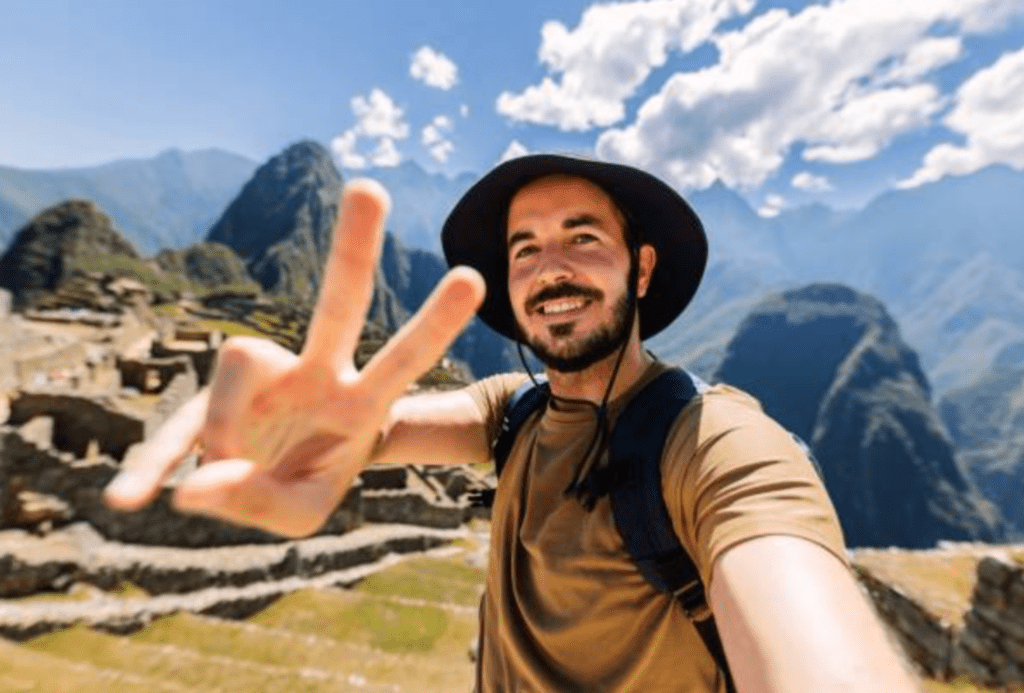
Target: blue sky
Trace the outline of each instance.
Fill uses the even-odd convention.
[[[640,165],[687,191],[720,180],[743,193],[763,213],[818,200],[837,207],[855,205],[888,188],[912,186],[998,162],[1024,169],[1024,0],[656,0],[602,4],[578,1],[493,3],[450,0],[344,0],[283,3],[260,0],[97,0],[78,2],[0,0],[0,165],[28,168],[72,167],[131,157],[148,157],[168,148],[222,148],[261,161],[301,138],[315,138],[331,148],[346,173],[412,158],[433,172],[481,171],[514,151],[577,150]]]

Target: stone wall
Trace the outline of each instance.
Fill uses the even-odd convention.
[[[121,387],[133,388],[141,393],[160,393],[164,391],[175,376],[192,368],[192,360],[184,356],[175,357],[138,359],[122,358],[117,359],[117,368],[120,374]]]
[[[961,628],[953,628],[942,622],[909,596],[877,579],[868,571],[860,567],[856,569],[859,578],[871,597],[879,614],[896,636],[904,651],[923,673],[932,678],[943,680],[967,679],[986,687],[1006,688],[1010,686],[1024,686],[1024,567],[985,556],[978,564],[977,577],[970,608]]]
[[[118,460],[122,459],[130,446],[141,441],[144,437],[146,421],[141,418],[118,410],[101,398],[93,398],[67,393],[41,392],[20,392],[11,398],[9,423],[16,426],[40,416],[52,416],[55,423],[53,445],[59,450],[70,453],[77,458],[85,457],[93,440],[99,451]]]
[[[956,635],[951,667],[981,683],[993,686],[1004,686],[1012,684],[1024,684],[1024,568],[1002,562],[991,557],[985,557],[979,563],[977,573],[978,578],[973,592],[971,609],[965,616],[964,626]]]
[[[197,376],[193,369],[189,368],[184,371],[175,375],[160,395],[160,399],[154,407],[153,415],[147,420],[146,429],[147,437],[151,435],[175,412],[179,409],[198,392],[199,385]]]
[[[44,449],[26,440],[18,430],[10,426],[0,427],[0,517],[8,517],[3,527],[19,527],[24,525],[12,519],[13,511],[21,505],[17,494],[28,491],[62,501],[69,509],[66,522],[85,521],[105,538],[125,543],[196,548],[201,547],[281,542],[281,537],[257,530],[234,525],[214,519],[180,513],[171,506],[169,489],[165,489],[152,504],[137,512],[125,513],[112,510],[102,501],[102,492],[119,468],[118,461],[104,454],[90,462],[58,450]],[[349,531],[362,524],[361,484],[356,483],[319,533],[338,534]]]

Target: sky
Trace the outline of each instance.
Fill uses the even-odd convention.
[[[22,168],[70,168],[126,158],[148,158],[164,150],[220,148],[261,162],[298,140],[312,138],[328,147],[347,176],[412,159],[431,172],[480,174],[505,157],[536,151],[578,152],[631,164],[657,174],[684,192],[720,182],[741,192],[763,216],[789,207],[819,202],[835,207],[856,207],[885,190],[912,187],[998,163],[1024,169],[1024,0],[652,0],[610,3],[528,0],[500,3],[471,0],[130,0],[0,0],[0,165]]]

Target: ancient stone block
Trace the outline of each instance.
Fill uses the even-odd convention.
[[[55,422],[53,444],[56,448],[71,453],[77,457],[85,457],[91,440],[99,441],[100,451],[120,460],[131,445],[143,439],[145,424],[143,419],[124,412],[117,411],[112,403],[105,400],[67,393],[41,392],[20,392],[12,399],[10,422],[18,426],[37,416],[52,416]]]
[[[361,471],[359,476],[362,480],[365,489],[401,489],[406,487],[408,476],[408,468],[403,465],[378,465],[374,464],[367,467]]]

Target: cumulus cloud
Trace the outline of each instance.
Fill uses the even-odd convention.
[[[1024,47],[1018,50],[1004,54],[991,66],[979,71],[961,85],[955,96],[955,104],[943,121],[948,128],[964,136],[964,145],[945,143],[937,145],[927,153],[921,166],[911,177],[899,183],[899,187],[908,188],[935,181],[947,175],[961,175],[971,173],[991,164],[1004,163],[1019,169],[1024,167]]]
[[[769,194],[765,199],[764,203],[757,211],[758,215],[765,218],[771,218],[776,216],[786,207],[787,203],[785,198],[776,194]]]
[[[599,155],[645,167],[684,187],[705,187],[718,179],[732,186],[755,187],[776,172],[794,148],[807,160],[842,164],[872,158],[899,136],[930,125],[948,105],[948,100],[930,80],[935,70],[956,60],[962,53],[961,36],[994,28],[993,16],[1024,15],[1024,3],[1011,0],[836,0],[828,5],[810,5],[795,15],[783,10],[769,10],[736,30],[710,36],[720,53],[718,62],[700,70],[674,73],[638,110],[634,123],[602,132],[595,145]]]
[[[827,177],[813,174],[806,171],[795,174],[791,180],[791,185],[795,188],[811,192],[826,192],[832,190],[833,187]]]
[[[351,99],[350,106],[356,121],[355,125],[334,139],[331,144],[332,153],[341,167],[352,169],[361,169],[369,166],[390,167],[397,166],[401,159],[396,142],[409,136],[409,127],[404,118],[404,111],[382,90],[375,87],[368,96],[357,95]]]
[[[414,53],[410,66],[410,75],[414,78],[423,82],[427,85],[442,90],[449,90],[458,83],[458,69],[455,63],[445,55],[427,46],[423,46]]]
[[[469,106],[466,104],[462,104],[460,107],[459,111],[461,116],[464,117],[468,117],[469,113]]]
[[[539,59],[555,77],[547,76],[539,84],[530,86],[520,93],[503,92],[497,99],[496,111],[516,121],[555,126],[561,129],[582,131],[597,126],[608,126],[621,120],[625,114],[624,103],[648,77],[652,70],[665,64],[672,51],[690,51],[706,42],[722,21],[751,11],[756,0],[651,0],[592,5],[583,13],[579,25],[570,31],[562,22],[550,21],[542,26]]]
[[[427,125],[421,130],[421,142],[435,160],[441,163],[445,163],[454,149],[454,145],[447,137],[445,133],[452,132],[454,125],[449,117],[442,115],[438,115]]]
[[[530,154],[529,150],[522,144],[516,140],[512,140],[498,161],[502,162]]]

